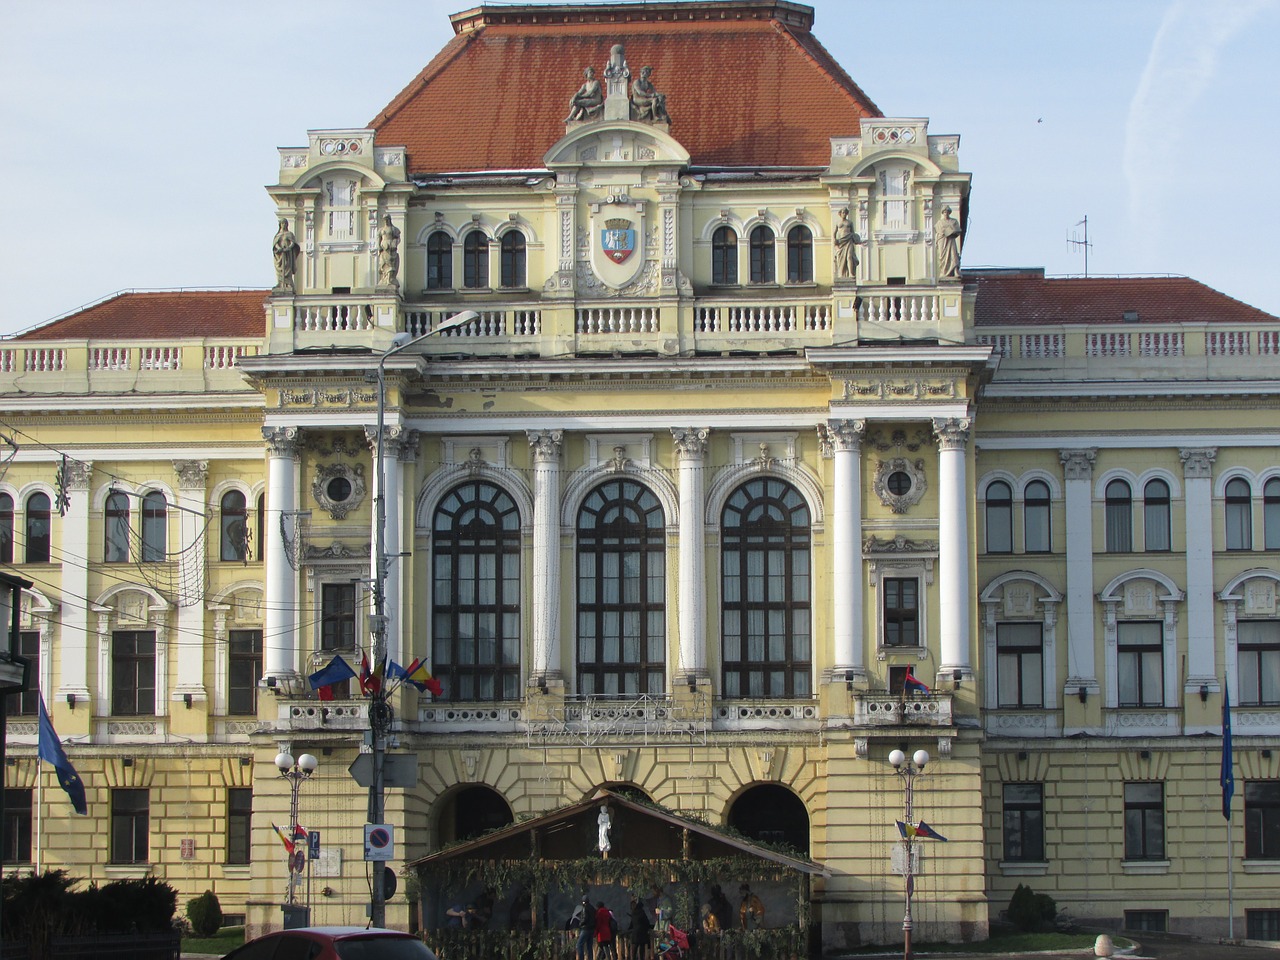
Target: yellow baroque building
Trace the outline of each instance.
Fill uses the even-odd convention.
[[[396,665],[420,659],[445,688],[438,699],[404,682],[390,698],[389,754],[407,757],[411,785],[386,788],[396,870],[455,840],[580,801],[604,785],[807,854],[825,868],[810,893],[824,951],[899,939],[903,909],[903,784],[886,759],[895,748],[932,757],[914,784],[914,813],[948,841],[913,845],[916,939],[980,940],[1023,883],[1078,920],[1143,929],[1280,938],[1280,465],[1280,320],[1186,278],[1052,279],[1037,270],[962,267],[970,188],[955,135],[930,132],[927,120],[886,117],[814,38],[812,9],[782,0],[703,0],[598,6],[483,5],[452,17],[456,37],[367,127],[309,131],[304,145],[280,149],[276,231],[261,235],[268,290],[121,294],[0,344],[0,561],[28,581],[18,641],[88,795],[80,818],[37,755],[36,691],[14,698],[7,730],[5,870],[58,867],[89,880],[155,875],[189,898],[209,888],[254,931],[278,925],[291,878],[276,827],[290,829],[290,785],[276,770],[276,754],[315,755],[319,770],[299,787],[297,824],[321,837],[295,894],[321,923],[364,923],[370,901],[366,794],[348,770],[368,745],[370,699],[349,679],[322,699],[306,678],[340,656],[357,670],[380,629]],[[1234,729],[1232,820],[1222,816],[1223,703],[1229,691]],[[419,923],[403,888],[386,902],[390,925]]]

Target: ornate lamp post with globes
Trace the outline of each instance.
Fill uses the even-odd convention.
[[[904,945],[903,960],[912,960],[912,900],[914,889],[913,864],[914,841],[913,816],[913,789],[915,777],[921,775],[930,759],[928,752],[922,749],[916,751],[908,764],[905,753],[898,748],[889,753],[888,760],[896,774],[903,781],[904,799],[904,845],[905,911],[903,923]]]
[[[274,758],[280,777],[286,779],[290,786],[290,808],[289,829],[291,842],[297,843],[296,831],[299,818],[299,795],[301,784],[312,777],[319,765],[316,756],[304,753],[296,759],[288,752],[281,752]],[[289,882],[286,901],[282,908],[285,930],[309,925],[310,906],[300,907],[297,903],[296,893],[304,857],[296,846],[289,858]]]

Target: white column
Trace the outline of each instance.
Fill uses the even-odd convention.
[[[971,421],[963,418],[934,419],[933,426],[939,445],[939,580],[941,654],[939,673],[950,676],[958,669],[966,679],[973,673],[970,662],[971,576],[966,465]]]
[[[290,536],[297,536],[297,526],[293,514],[297,507],[299,429],[295,427],[262,428],[268,448],[268,485],[266,502],[267,518],[264,524],[266,589],[264,623],[264,679],[273,679],[287,687],[299,679],[297,575],[287,556],[281,529],[281,516],[289,513],[285,525]]]
[[[706,624],[706,580],[704,464],[708,433],[706,428],[672,428],[678,466],[679,488],[679,517],[678,594],[680,664],[686,675],[707,676]]]
[[[405,452],[407,435],[402,426],[389,424],[384,427],[381,473],[386,485],[384,504],[385,528],[382,541],[388,566],[384,584],[384,614],[387,619],[386,631],[387,657],[405,666],[403,627],[405,620],[402,607],[404,562],[400,555],[404,520],[402,500],[402,470],[401,459]],[[372,523],[370,570],[377,576],[378,512],[375,506]],[[366,428],[366,439],[373,453],[377,457],[377,432],[375,428]],[[373,481],[373,501],[375,505],[382,492],[378,487],[379,472],[375,465]]]
[[[207,460],[175,460],[172,465],[178,477],[178,501],[170,512],[171,519],[176,514],[179,537],[179,578],[183,591],[192,591],[207,583],[207,549],[200,549],[205,529],[203,513],[206,508]],[[193,638],[204,636],[206,611],[203,602],[195,602],[197,597],[187,596],[180,603],[177,613],[177,635],[185,641],[177,645],[176,682],[173,693],[175,702],[188,693],[197,701],[207,700],[207,694],[204,682],[204,644],[194,642]],[[211,524],[210,529],[219,529]]]
[[[60,660],[60,684],[55,699],[65,702],[67,695],[73,695],[80,704],[91,701],[91,693],[87,685],[89,658],[89,617],[92,598],[88,597],[88,562],[63,562],[61,574],[62,595],[67,598],[88,598],[84,600],[71,599],[61,605]],[[66,469],[70,502],[60,523],[61,549],[63,558],[91,558],[88,538],[91,491],[92,463],[68,460]],[[47,708],[52,711],[51,690],[44,692]]]
[[[530,672],[530,680],[562,677],[559,640],[560,626],[560,506],[562,431],[528,431],[534,470],[533,567],[533,661]]]
[[[865,679],[864,606],[864,581],[861,558],[862,502],[861,479],[861,444],[866,424],[864,420],[842,420],[829,422],[827,434],[833,446],[834,500],[832,511],[833,541],[832,587],[833,679]]]
[[[1096,694],[1099,688],[1095,670],[1092,522],[1092,470],[1096,455],[1096,449],[1060,450],[1060,460],[1064,469],[1066,549],[1067,676],[1064,686],[1064,696],[1076,696],[1082,687],[1090,694]]]
[[[1188,659],[1184,691],[1188,694],[1198,694],[1202,685],[1207,685],[1213,692],[1219,690],[1215,657],[1212,489],[1213,466],[1217,452],[1216,448],[1183,448],[1178,451],[1184,470],[1184,492],[1186,535],[1186,590],[1188,645]]]

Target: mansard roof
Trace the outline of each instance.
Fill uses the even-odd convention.
[[[1147,323],[1215,322],[1230,323],[1276,322],[1278,318],[1185,276],[1045,278],[1043,269],[997,269],[964,271],[966,281],[977,285],[974,326],[1057,324]]]
[[[883,114],[811,33],[813,9],[781,0],[703,0],[611,5],[485,5],[451,17],[456,36],[396,98],[370,122],[380,144],[406,146],[410,174],[482,170],[541,169],[545,151],[564,135],[570,100],[581,84],[583,68],[593,66],[600,77],[613,45],[622,42],[633,77],[644,66],[653,66],[653,85],[667,97],[672,135],[687,148],[695,166],[826,166],[830,159],[830,136],[858,136],[861,119]]]
[[[110,339],[262,337],[265,326],[264,302],[271,292],[266,289],[224,291],[194,290],[119,293],[95,304],[18,335],[16,340],[89,339]]]

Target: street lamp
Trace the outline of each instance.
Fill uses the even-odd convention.
[[[319,766],[316,756],[304,753],[296,759],[289,753],[283,751],[274,758],[280,776],[288,781],[290,786],[290,812],[289,829],[291,842],[297,843],[297,830],[299,818],[299,793],[302,782],[310,779]],[[309,907],[299,908],[296,902],[296,888],[300,881],[302,858],[296,848],[289,858],[289,882],[286,903],[283,907],[285,929],[309,925]]]
[[[930,758],[928,752],[922,749],[916,751],[908,765],[905,753],[898,748],[889,753],[888,760],[895,772],[903,780],[904,798],[904,839],[905,913],[903,923],[904,945],[903,960],[912,960],[912,898],[914,890],[913,869],[913,848],[915,838],[913,828],[913,794],[914,778],[922,773]]]
[[[377,418],[375,442],[375,551],[372,584],[374,613],[371,622],[373,645],[372,669],[384,663],[387,656],[386,584],[389,564],[386,547],[386,513],[384,451],[386,404],[386,363],[388,359],[422,340],[466,325],[479,318],[478,312],[466,310],[447,318],[432,329],[416,337],[409,338],[407,334],[397,334],[391,347],[379,357],[376,372],[377,394]],[[385,815],[384,760],[386,739],[391,729],[392,715],[383,686],[369,691],[369,718],[373,773],[368,805],[369,824],[382,825]],[[372,872],[370,925],[376,928],[385,927],[385,890],[383,882],[385,862],[374,860]]]

